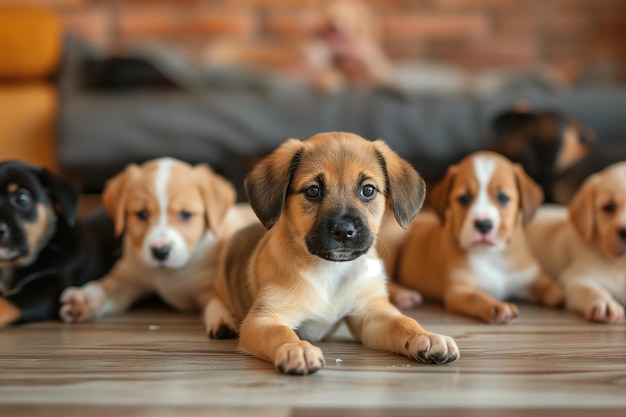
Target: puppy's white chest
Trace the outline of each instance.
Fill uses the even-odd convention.
[[[477,280],[478,287],[496,299],[503,300],[513,297],[527,298],[530,285],[534,279],[538,271],[537,265],[530,265],[528,268],[519,270],[511,270],[510,265],[508,260],[499,254],[485,253],[469,254],[469,261]]]
[[[384,284],[383,276],[384,272],[381,260],[368,258],[350,262],[324,262],[314,269],[302,274],[303,279],[307,280],[313,289],[311,309],[301,321],[297,327],[296,332],[303,339],[311,341],[318,341],[332,333],[340,322],[353,311],[359,300],[358,296],[359,288],[366,285],[373,280],[380,280]]]

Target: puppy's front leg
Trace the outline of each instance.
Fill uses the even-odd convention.
[[[546,306],[552,307],[556,307],[562,304],[565,296],[563,288],[560,284],[543,272],[540,272],[531,287],[531,301],[537,301]]]
[[[386,296],[382,296],[368,301],[347,318],[347,323],[354,337],[368,347],[375,349],[390,351],[405,355],[423,363],[444,364],[454,361],[460,356],[457,345],[452,338],[425,331],[415,320],[401,314],[396,308],[391,305]]]
[[[448,286],[444,292],[443,296],[445,307],[449,311],[463,314],[478,318],[488,323],[495,323],[500,324],[507,323],[518,316],[518,309],[516,305],[511,303],[499,301],[495,299],[488,294],[470,285],[462,283],[455,283]]]
[[[242,323],[240,331],[240,346],[244,351],[273,363],[281,372],[294,375],[303,375],[315,373],[325,365],[323,354],[320,348],[300,339],[294,331],[281,320],[280,316],[261,312],[260,308],[253,307]]]
[[[133,303],[148,292],[145,288],[129,282],[122,277],[114,272],[97,281],[89,282],[80,288],[74,287],[70,287],[63,291],[60,298],[62,305],[59,312],[61,318],[66,322],[82,322],[91,320],[95,318],[124,311],[128,309]]]
[[[620,323],[624,317],[624,307],[616,301],[608,291],[600,285],[590,280],[583,280],[566,285],[565,289],[566,297],[566,307],[571,310],[577,311],[583,314],[586,320],[603,323]]]

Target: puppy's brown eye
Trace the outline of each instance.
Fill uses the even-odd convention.
[[[321,195],[321,191],[319,187],[314,185],[309,187],[304,190],[305,196],[310,200],[314,200],[318,199]]]
[[[179,220],[184,222],[188,220],[192,217],[192,213],[188,211],[184,210],[181,210],[178,216]]]
[[[23,211],[27,211],[31,209],[33,204],[32,195],[28,190],[24,189],[18,189],[17,191],[10,195],[10,201],[12,205],[18,209]]]
[[[510,198],[506,193],[502,192],[498,192],[496,196],[497,202],[501,204],[500,205],[504,206],[509,202]]]
[[[602,207],[602,210],[606,213],[611,214],[615,212],[616,211],[616,207],[615,203],[611,202],[606,204]]]
[[[464,193],[457,198],[457,201],[463,206],[467,206],[471,201],[472,196],[468,193]]]
[[[362,187],[361,188],[360,192],[362,197],[366,199],[370,199],[374,196],[376,192],[376,188],[371,184],[367,184]]]
[[[147,210],[141,210],[137,212],[136,213],[136,217],[141,220],[144,221],[148,219],[149,218],[149,214]]]

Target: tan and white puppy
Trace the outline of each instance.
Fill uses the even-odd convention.
[[[621,162],[610,166],[602,171],[589,177],[574,196],[568,207],[558,206],[547,206],[539,210],[536,218],[527,230],[528,239],[532,250],[546,272],[558,278],[565,291],[566,308],[582,313],[586,319],[597,322],[616,323],[623,321],[626,299],[626,162]]]
[[[393,241],[395,231],[383,230],[380,237],[390,254],[388,270],[400,285],[419,292],[427,298],[443,301],[447,310],[471,316],[489,323],[507,323],[519,314],[516,304],[505,301],[513,298],[533,301],[552,306],[560,304],[563,299],[562,290],[558,284],[542,272],[528,247],[523,229],[542,201],[542,191],[524,172],[522,168],[496,153],[488,152],[477,152],[450,167],[442,181],[432,190],[430,200],[436,213],[422,213],[414,220],[400,245]],[[393,286],[390,290],[393,300],[407,300],[406,289]]]
[[[386,208],[391,207],[399,224],[406,228],[421,206],[424,198],[424,183],[415,170],[380,140],[371,142],[351,133],[331,132],[318,134],[305,141],[290,139],[256,166],[245,180],[245,189],[252,207],[264,225],[247,227],[235,235],[225,253],[217,276],[211,321],[214,335],[234,333],[239,320],[243,320],[239,330],[240,346],[243,350],[272,363],[284,373],[301,375],[314,373],[325,365],[322,351],[312,344],[331,334],[344,319],[354,337],[368,347],[400,353],[422,362],[442,364],[454,361],[460,355],[453,339],[425,331],[416,321],[401,314],[389,301],[384,268],[375,248],[376,237]],[[225,325],[231,326],[231,332],[216,330]],[[234,317],[225,318],[231,311]]]
[[[156,294],[173,307],[184,312],[203,309],[210,296],[211,277],[216,267],[217,238],[233,232],[227,229],[252,222],[253,212],[245,207],[235,209],[235,191],[231,184],[216,174],[206,165],[192,165],[168,157],[145,162],[140,166],[133,164],[108,182],[103,194],[104,206],[114,221],[116,234],[123,234],[123,254],[110,273],[99,280],[90,282],[79,288],[69,288],[62,294],[60,316],[67,322],[82,322],[105,315],[125,311],[137,300],[147,295]]]

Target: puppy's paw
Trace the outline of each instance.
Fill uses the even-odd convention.
[[[511,303],[502,302],[498,302],[491,307],[487,318],[487,322],[495,324],[504,324],[509,322],[517,317],[519,313],[516,305]]]
[[[208,337],[212,339],[233,339],[238,337],[240,323],[220,301],[214,298],[209,301],[204,310],[204,322]]]
[[[305,341],[290,343],[286,343],[280,346],[275,356],[274,364],[283,373],[294,375],[305,375],[315,373],[325,365],[323,354],[320,348]]]
[[[406,342],[404,346],[407,351],[409,357],[421,362],[431,364],[446,364],[454,361],[459,358],[460,354],[457,346],[455,342],[451,337],[425,332],[414,336]]]
[[[392,297],[392,303],[396,306],[401,309],[411,309],[416,307],[422,304],[423,300],[422,295],[418,292],[414,290],[406,289],[397,290]]]
[[[234,339],[238,337],[239,331],[239,324],[234,318],[230,317],[231,318],[222,318],[212,323],[207,323],[207,334],[210,339]]]
[[[621,323],[624,317],[624,307],[620,304],[613,300],[599,300],[587,306],[585,313],[585,317],[590,321],[602,323]]]
[[[69,287],[62,292],[60,299],[61,304],[59,315],[64,322],[70,323],[85,322],[93,319],[97,310],[96,307],[96,301],[93,294],[83,288]]]

